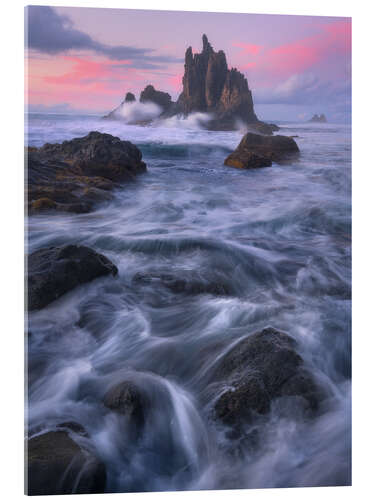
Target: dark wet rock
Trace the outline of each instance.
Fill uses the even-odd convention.
[[[62,247],[51,247],[38,250],[28,256],[28,310],[41,309],[77,286],[99,277],[111,274],[116,275],[118,271],[115,265],[103,255],[96,252],[88,247],[75,245],[69,245]]]
[[[311,123],[327,123],[327,120],[324,114],[319,114],[321,115],[315,114],[314,114],[312,118],[308,121]]]
[[[120,183],[126,182],[134,179],[136,175],[146,171],[146,167],[142,159],[142,155],[138,148],[128,141],[123,141],[109,134],[103,134],[99,132],[90,132],[87,136],[66,141],[61,144],[46,144],[40,148],[28,148],[26,160],[28,169],[28,206],[31,214],[47,210],[51,211],[60,210],[81,213],[89,212],[96,204],[111,198],[110,191]]]
[[[183,78],[183,90],[178,99],[177,104],[183,113],[187,115],[193,112],[211,112],[216,114],[218,119],[223,120],[237,118],[242,120],[246,123],[253,123],[258,121],[254,112],[252,96],[246,78],[234,68],[229,71],[224,51],[215,52],[205,35],[203,35],[203,48],[200,54],[193,54],[191,47],[187,49],[185,56],[185,72]]]
[[[131,424],[133,424],[136,432],[142,431],[145,421],[145,411],[147,404],[146,395],[137,386],[134,382],[128,381],[124,381],[109,389],[104,396],[103,401],[104,406],[115,412],[128,418]]]
[[[240,125],[261,124],[254,111],[252,94],[245,76],[235,68],[229,69],[227,63],[225,54],[222,50],[215,52],[208,40],[206,35],[203,35],[203,48],[201,53],[193,54],[191,46],[187,50],[185,56],[185,70],[183,78],[183,89],[176,104],[176,111],[186,116],[194,112],[210,113],[213,119],[205,125],[212,130],[233,130]],[[272,134],[272,130],[264,123],[264,133]]]
[[[199,272],[192,270],[181,270],[175,273],[155,271],[156,272],[139,272],[134,275],[133,282],[148,285],[161,285],[167,288],[174,293],[185,293],[191,295],[205,294],[220,295],[229,295],[233,293],[232,287],[225,280],[221,280],[217,277],[208,275],[203,272]]]
[[[273,161],[280,162],[294,157],[299,154],[299,149],[293,138],[279,135],[273,136],[267,136],[251,133],[247,133],[242,139],[236,150],[227,157],[224,162],[225,165],[244,169],[271,166]]]
[[[58,429],[64,429],[75,433],[76,434],[88,437],[88,434],[84,427],[80,424],[74,421],[67,421],[57,424],[56,427]]]
[[[32,202],[30,207],[32,211],[36,212],[40,212],[42,211],[56,209],[57,207],[57,203],[53,200],[47,197],[42,197],[37,199]]]
[[[234,346],[223,358],[215,372],[214,379],[223,383],[230,388],[224,390],[215,403],[214,410],[214,416],[226,424],[240,425],[242,421],[250,422],[254,414],[265,414],[269,412],[272,401],[283,396],[294,396],[302,399],[307,411],[315,411],[318,407],[322,393],[312,375],[305,367],[303,359],[296,351],[297,345],[296,341],[288,335],[273,328],[266,328],[261,331],[247,337]]]
[[[161,108],[163,112],[168,110],[172,104],[171,96],[168,93],[156,90],[152,85],[147,85],[140,95],[140,102],[144,103],[151,102],[157,105]]]
[[[136,100],[135,95],[133,93],[129,92],[128,92],[125,97],[124,102],[135,102]]]
[[[28,439],[28,482],[27,487],[28,495],[50,495],[80,493],[101,493],[105,491],[106,475],[105,466],[89,451],[80,447],[65,431],[50,432]]]
[[[234,153],[226,159],[224,163],[225,165],[241,169],[250,169],[268,167],[272,167],[272,160],[264,156],[260,156],[256,154],[250,153],[245,155],[243,154],[239,155]]]
[[[125,105],[130,104],[136,102],[136,99],[134,94],[130,92],[127,92],[125,97],[121,104],[109,113],[103,117],[103,119],[118,120],[121,116],[121,111]]]
[[[248,126],[248,130],[251,132],[257,133],[265,135],[271,135],[276,131],[281,130],[279,129],[281,128],[274,124],[270,124],[263,122],[259,121],[253,124],[249,125]]]
[[[46,144],[38,150],[40,154],[48,158],[66,162],[71,166],[73,171],[78,175],[92,177],[100,177],[115,182],[126,180],[137,174],[145,171],[145,165],[142,161],[142,155],[139,149],[129,141],[124,141],[109,134],[105,134],[98,132],[90,132],[87,136],[75,139],[58,144]]]

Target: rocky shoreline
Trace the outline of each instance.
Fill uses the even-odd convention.
[[[211,413],[211,425],[224,424],[236,447],[235,437],[246,435],[245,427],[258,419],[266,417],[274,401],[293,399],[288,415],[291,420],[300,414],[306,419],[314,419],[326,394],[300,354],[297,342],[287,334],[270,327],[257,332],[251,332],[234,345],[216,365],[207,381],[206,393],[215,395]],[[28,205],[31,216],[43,210],[82,212],[91,210],[100,202],[107,199],[112,189],[133,180],[136,175],[148,171],[137,146],[110,135],[92,131],[87,136],[58,144],[47,144],[40,148],[29,148],[27,157],[29,177]],[[28,442],[29,494],[97,493],[106,491],[106,469],[104,464],[88,446],[89,436],[78,422],[62,423],[54,430],[31,432]],[[106,257],[85,246],[68,245],[40,249],[28,255],[28,311],[42,309],[80,285],[98,278],[114,279],[118,272],[117,266]],[[281,162],[300,151],[293,138],[249,133],[243,137],[238,147],[225,161],[226,165],[244,169],[270,166],[274,161]],[[145,430],[144,424],[154,404],[142,387],[142,381],[134,374],[131,380],[125,379],[109,388],[103,397],[103,408],[123,419],[132,427],[135,441]],[[204,294],[223,296],[235,294],[228,282],[221,283],[194,271],[177,275],[156,270],[152,273],[137,274],[131,283],[135,287],[162,285],[174,294],[190,296]],[[256,448],[258,440],[251,436],[251,446]]]

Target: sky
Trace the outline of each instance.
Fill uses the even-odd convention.
[[[202,33],[206,34],[215,51],[224,50],[229,67],[234,67],[244,73],[248,80],[258,118],[266,120],[290,120],[305,121],[315,113],[325,113],[330,122],[348,122],[351,118],[351,18],[335,17],[185,12],[94,8],[30,6],[26,8],[25,24],[26,100],[30,112],[49,112],[103,114],[118,106],[128,91],[132,92],[137,96],[146,85],[153,84],[156,89],[169,92],[174,100],[181,93],[185,50],[191,45],[194,52],[200,52],[202,47]]]

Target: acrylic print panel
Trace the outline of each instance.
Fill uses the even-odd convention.
[[[98,9],[29,6],[26,10],[27,108],[27,301],[27,491],[29,495],[85,493],[351,485],[351,74],[351,22],[350,18]]]

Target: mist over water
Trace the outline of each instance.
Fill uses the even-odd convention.
[[[126,123],[131,123],[144,121],[153,119],[157,117],[161,114],[162,110],[157,104],[150,102],[146,103],[142,103],[137,101],[130,102],[124,103],[117,108],[114,113],[114,116],[122,120]]]
[[[115,192],[115,198],[88,214],[34,215],[28,220],[28,253],[45,246],[73,243],[84,244],[109,257],[119,270],[118,278],[101,278],[79,287],[43,309],[29,314],[29,428],[32,435],[53,428],[62,422],[79,422],[89,435],[80,437],[107,465],[107,491],[139,491],[339,485],[350,483],[351,411],[351,129],[345,125],[284,124],[280,134],[295,135],[302,155],[291,164],[245,172],[223,166],[223,160],[238,145],[243,133],[202,131],[195,119],[142,128],[95,117],[30,114],[27,143],[37,146],[82,136],[93,130],[109,133],[138,145],[149,172]],[[219,394],[207,394],[207,380],[221,358],[236,341],[268,325],[284,331],[297,340],[299,352],[329,394],[317,418],[307,421],[297,414],[291,420],[286,410],[287,400],[274,401],[270,413],[249,425],[248,434],[257,433],[260,446],[256,448],[240,437],[230,438],[224,425],[212,420],[212,407]],[[145,417],[144,430],[138,437],[130,423],[103,405],[103,396],[111,386],[126,379],[141,385],[152,404]],[[230,292],[226,295],[174,293],[156,279],[146,282],[134,280],[135,276],[162,272],[180,276],[188,272],[203,282],[220,282]]]

